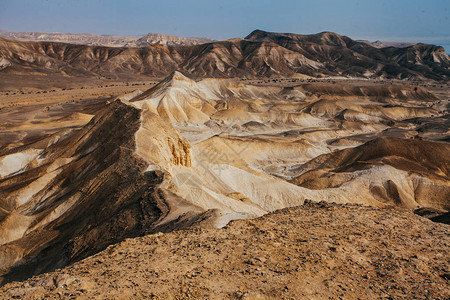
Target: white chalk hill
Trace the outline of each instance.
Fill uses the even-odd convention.
[[[219,102],[230,99],[259,99],[267,96],[267,92],[263,89],[238,83],[234,81],[226,79],[204,79],[198,82],[186,77],[181,73],[176,71],[169,76],[154,87],[139,95],[130,100],[136,107],[149,110],[168,120],[172,123],[179,123],[186,122],[196,124],[200,124],[210,120],[210,118],[217,110],[216,106]]]

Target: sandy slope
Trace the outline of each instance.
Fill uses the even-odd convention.
[[[129,239],[69,267],[35,277],[26,281],[6,285],[0,291],[1,298],[34,299],[38,298],[55,299],[74,297],[84,299],[120,299],[149,297],[155,299],[296,299],[303,298],[326,299],[379,299],[387,297],[393,299],[446,299],[450,297],[448,252],[450,248],[450,231],[447,225],[438,224],[409,213],[402,213],[389,209],[375,209],[363,206],[308,203],[299,207],[281,210],[257,219],[236,221],[221,230],[194,229]]]

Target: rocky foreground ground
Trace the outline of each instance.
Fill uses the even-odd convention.
[[[291,299],[374,299],[379,298],[402,299],[450,299],[450,229],[448,225],[436,223],[408,212],[402,212],[391,209],[377,209],[359,205],[341,205],[322,202],[318,203],[308,202],[302,206],[280,210],[257,219],[233,221],[223,229],[204,229],[196,228],[163,234],[155,234],[126,240],[103,251],[63,269],[34,277],[26,281],[9,283],[0,290],[0,299],[59,299],[63,298],[92,299],[125,299],[130,298],[183,299],[187,298],[204,299],[264,299],[268,298]]]

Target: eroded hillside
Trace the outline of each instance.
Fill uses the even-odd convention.
[[[16,75],[19,81],[22,75],[43,76],[65,76],[98,79],[117,79],[126,80],[141,78],[166,76],[178,69],[196,78],[213,77],[220,77],[224,78],[237,77],[259,78],[264,77],[321,77],[399,79],[424,79],[447,82],[450,75],[450,61],[443,48],[438,46],[419,44],[404,48],[389,47],[385,48],[377,48],[364,42],[359,42],[338,34],[327,32],[312,35],[282,34],[256,30],[244,39],[232,39],[224,41],[217,41],[196,45],[171,45],[153,44],[146,46],[145,41],[155,37],[147,36],[142,38],[141,48],[133,47],[109,47],[78,45],[50,42],[28,42],[0,39],[0,75]]]
[[[193,227],[224,227],[230,220],[254,218],[276,210],[303,204],[305,200],[361,204],[382,208],[392,208],[431,216],[444,222],[450,208],[449,159],[448,98],[432,93],[427,88],[402,84],[345,81],[304,83],[286,86],[272,85],[253,85],[230,79],[204,79],[196,82],[179,72],[175,72],[148,90],[138,90],[108,102],[95,116],[83,119],[76,118],[77,126],[58,131],[35,139],[16,148],[8,147],[0,148],[0,250],[1,272],[3,283],[60,268],[96,253],[126,238]],[[46,113],[51,117],[55,112],[51,110]]]

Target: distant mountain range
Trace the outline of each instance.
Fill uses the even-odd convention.
[[[378,40],[374,42],[372,42],[365,40],[358,40],[358,42],[363,42],[368,44],[374,47],[379,48],[393,47],[400,48],[404,48],[412,46],[416,44],[417,43],[405,42],[387,42]]]
[[[141,77],[163,77],[177,70],[194,77],[245,77],[249,78],[310,76],[315,77],[339,77],[411,79],[430,79],[440,81],[448,81],[450,77],[450,60],[443,47],[425,44],[416,44],[404,47],[381,47],[330,32],[307,35],[284,33],[277,33],[255,30],[244,39],[232,39],[224,41],[209,41],[201,38],[196,40],[159,35],[147,35],[134,41],[122,39],[122,44],[134,46],[114,47],[79,45],[56,42],[24,42],[7,39],[0,39],[0,73],[17,74],[62,74],[66,76],[83,76],[101,78],[127,79]],[[91,43],[95,43],[95,35],[85,35],[92,37]]]
[[[151,44],[176,45],[194,45],[204,43],[211,42],[214,40],[207,38],[198,38],[180,37],[171,35],[150,33],[143,36],[102,35],[98,35],[86,33],[77,34],[69,33],[54,33],[32,32],[23,32],[1,31],[0,29],[0,37],[24,41],[42,41],[57,42],[95,46],[118,47],[144,47]]]

